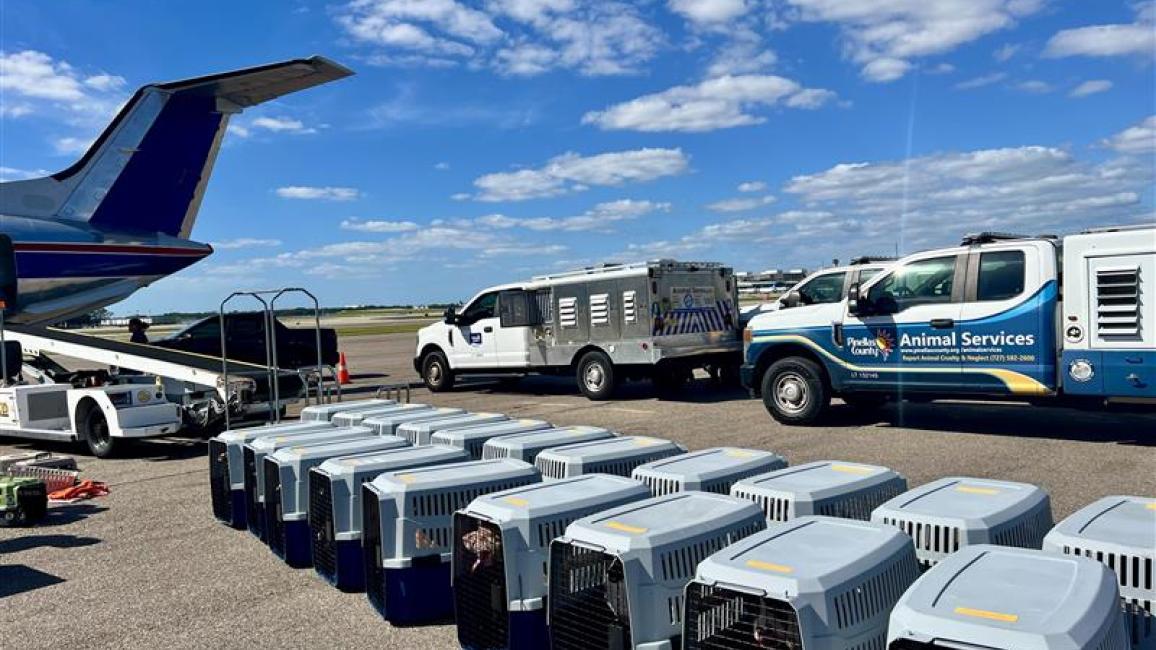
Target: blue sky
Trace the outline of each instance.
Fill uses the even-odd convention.
[[[357,75],[253,109],[233,119],[192,237],[216,245],[215,255],[113,307],[118,313],[210,308],[234,288],[308,286],[328,305],[402,303],[464,299],[486,285],[562,268],[664,256],[725,261],[740,269],[819,266],[837,258],[950,245],[964,232],[985,229],[1062,233],[1105,224],[1152,221],[1156,154],[1156,6],[1153,2],[1028,0],[653,0],[628,3],[575,0],[354,0],[350,2],[44,2],[1,0],[0,34],[0,176],[11,179],[61,169],[74,160],[136,86],[312,54],[326,55],[356,70]]]

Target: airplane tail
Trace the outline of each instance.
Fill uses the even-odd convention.
[[[80,159],[70,167],[48,177],[5,183],[0,196],[0,213],[15,215],[83,221],[103,230],[165,234],[188,239],[230,116],[248,107],[291,93],[351,75],[352,71],[326,58],[315,56],[175,82],[152,84],[141,87]]]

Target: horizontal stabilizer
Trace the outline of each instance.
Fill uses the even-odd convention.
[[[315,56],[304,59],[298,59],[208,76],[166,83],[156,84],[159,89],[175,93],[213,96],[223,98],[241,108],[253,106],[290,93],[299,91],[352,75],[352,71],[324,57]]]

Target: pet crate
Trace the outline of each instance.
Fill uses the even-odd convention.
[[[434,407],[430,405],[412,403],[398,404],[342,412],[332,415],[331,422],[336,426],[350,426],[361,425],[364,420],[368,418],[393,414],[432,410]]]
[[[550,544],[573,520],[651,496],[644,485],[632,479],[602,474],[587,474],[572,478],[520,487],[479,497],[454,517],[453,583],[458,638],[463,648],[478,650],[486,649],[535,650],[549,646],[544,605],[547,588],[547,568]]]
[[[431,444],[431,437],[435,432],[456,428],[495,423],[509,420],[505,415],[494,413],[482,413],[465,412],[448,417],[408,422],[397,426],[395,435],[405,438],[414,446],[422,446]]]
[[[311,566],[310,536],[308,521],[308,484],[309,470],[332,458],[408,447],[408,442],[398,436],[370,436],[363,438],[330,443],[282,448],[266,456],[264,476],[265,486],[264,493],[266,509],[266,540],[271,550],[292,567],[301,568]]]
[[[285,447],[337,442],[374,436],[373,431],[365,427],[329,427],[319,431],[258,437],[242,447],[243,467],[243,476],[245,495],[246,523],[250,532],[265,542],[264,464],[263,460],[267,455]]]
[[[592,473],[601,473],[629,477],[635,468],[646,463],[686,453],[686,448],[668,440],[646,436],[622,436],[609,439],[576,443],[550,448],[538,454],[535,463],[545,480],[554,480]]]
[[[541,420],[527,419],[519,419],[480,425],[436,431],[430,438],[431,444],[448,446],[464,449],[475,460],[481,460],[485,443],[490,439],[522,433],[553,428],[549,423]]]
[[[889,469],[879,466],[838,461],[819,461],[791,467],[738,481],[732,486],[731,495],[754,501],[762,507],[768,521],[786,521],[800,516],[819,515],[870,521],[872,510],[907,489],[906,478]]]
[[[956,649],[997,650],[1128,650],[1115,579],[1104,565],[1082,557],[1056,555],[1036,550],[979,544],[962,549],[933,566],[909,588],[892,610],[888,630],[888,650],[933,650]]]
[[[300,421],[330,421],[334,415],[339,413],[377,409],[398,404],[395,400],[376,398],[307,406],[302,409],[300,415]]]
[[[650,498],[576,520],[551,544],[547,606],[552,648],[559,650],[638,648],[669,650],[680,647],[684,590],[699,563],[713,553],[765,528],[765,519],[755,503],[733,497],[702,492],[686,492]]]
[[[382,414],[367,418],[362,421],[362,425],[372,428],[380,435],[399,435],[398,430],[401,425],[412,423],[439,421],[461,416],[467,414],[466,410],[457,408],[438,407],[419,411]]]
[[[1041,548],[1043,537],[1053,525],[1049,496],[1040,488],[1030,484],[985,479],[949,477],[910,490],[879,506],[872,514],[871,521],[897,527],[912,537],[921,565],[928,567],[966,546],[977,544],[988,544],[1035,549]]]
[[[1044,538],[1043,551],[1082,556],[1104,563],[1116,574],[1132,650],[1156,650],[1156,617],[1152,611],[1156,599],[1156,577],[1153,566],[1156,561],[1156,499],[1131,496],[1110,496],[1099,500],[1081,509],[1058,524]]]
[[[727,447],[720,447],[696,451],[666,459],[649,462],[634,469],[632,477],[647,484],[654,496],[692,490],[728,494],[733,484],[742,479],[787,467],[786,459],[767,451]]]
[[[508,435],[488,440],[483,446],[483,459],[511,458],[534,464],[539,453],[550,448],[580,442],[609,439],[615,437],[614,433],[604,428],[588,426],[568,426]]]
[[[340,589],[347,591],[363,591],[365,570],[361,548],[362,528],[361,485],[386,472],[404,469],[470,461],[468,454],[462,450],[433,445],[427,447],[395,449],[373,454],[364,454],[327,460],[319,466],[310,470],[309,487],[310,500],[308,513],[311,536],[313,563],[318,574]]]
[[[208,440],[209,479],[212,510],[217,519],[237,529],[243,529],[247,527],[243,445],[259,438],[272,435],[296,434],[332,430],[330,422],[292,422],[287,423],[227,430]]]
[[[863,521],[820,516],[804,516],[785,523],[777,523],[706,558],[698,565],[696,577],[686,588],[683,643],[684,650],[753,650],[761,648],[822,648],[826,650],[881,650],[885,646],[889,613],[904,591],[918,578],[920,570],[910,539],[894,528]]]
[[[452,618],[454,604],[451,583],[453,514],[481,495],[539,482],[541,477],[533,465],[510,459],[474,461],[384,473],[363,486],[363,545],[367,597],[381,616],[391,623],[403,625],[443,621]]]

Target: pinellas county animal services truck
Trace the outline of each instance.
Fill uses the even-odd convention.
[[[524,373],[569,374],[576,377],[579,388],[589,399],[607,399],[623,379],[650,378],[667,390],[687,381],[696,367],[737,382],[742,349],[737,308],[737,286],[732,269],[719,264],[662,260],[630,264],[614,264],[533,278],[529,281],[484,289],[460,310],[447,309],[444,320],[419,330],[414,365],[429,389],[436,391],[451,389],[456,376],[467,374]]]
[[[960,246],[908,255],[864,284],[852,286],[843,300],[761,314],[750,319],[744,332],[743,384],[762,399],[773,417],[783,423],[811,424],[824,414],[833,395],[856,407],[875,407],[890,399],[1011,399],[1097,405],[1127,403],[1156,406],[1156,225],[1097,229],[1061,238],[987,233],[966,237]]]

